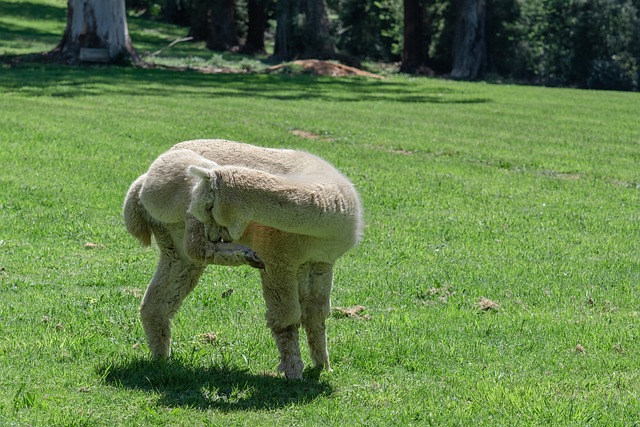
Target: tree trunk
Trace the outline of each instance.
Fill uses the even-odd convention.
[[[302,9],[305,16],[303,27],[303,37],[304,49],[301,55],[306,58],[323,59],[328,59],[334,57],[336,49],[330,35],[328,15],[327,14],[327,6],[325,0],[301,0],[303,7]]]
[[[274,52],[274,56],[283,59],[290,59],[294,57],[296,50],[293,45],[294,40],[293,29],[293,20],[295,15],[297,15],[297,0],[277,0],[276,9],[276,30]]]
[[[482,76],[487,66],[487,52],[485,28],[486,20],[486,0],[458,0],[457,5],[458,15],[456,23],[453,50],[453,68],[450,75],[454,79],[475,80]]]
[[[209,36],[207,40],[207,46],[210,50],[221,51],[231,50],[239,44],[236,20],[235,4],[235,0],[214,0],[211,2],[210,25],[210,29]]]
[[[209,33],[210,11],[209,0],[193,0],[191,8],[191,24],[189,34],[196,41],[208,41]]]
[[[68,0],[67,24],[61,42],[54,50],[53,54],[60,54],[69,63],[87,62],[103,62],[107,63],[130,62],[139,62],[140,60],[132,45],[128,30],[124,0]]]
[[[277,23],[274,56],[282,59],[303,58],[328,59],[335,56],[335,46],[330,36],[329,25],[325,0],[278,0],[276,10]]]
[[[403,33],[404,39],[402,61],[400,71],[406,73],[416,73],[425,63],[426,57],[425,53],[426,49],[425,43],[424,24],[424,7],[421,0],[403,0],[404,10],[404,31]]]
[[[242,49],[243,52],[251,54],[256,53],[264,53],[264,34],[266,26],[265,4],[265,0],[248,0],[247,10],[248,12],[248,20],[247,37],[244,45]]]
[[[183,0],[164,0],[163,7],[163,14],[164,20],[170,23],[183,26],[187,26],[191,24],[190,18],[191,18],[190,14],[189,9]]]

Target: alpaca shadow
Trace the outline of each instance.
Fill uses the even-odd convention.
[[[293,403],[304,403],[319,397],[329,395],[334,391],[328,383],[319,380],[320,370],[310,369],[305,371],[303,380],[290,381],[280,377],[253,374],[242,368],[223,366],[199,366],[185,363],[179,360],[153,360],[141,358],[101,365],[96,368],[96,372],[100,375],[105,384],[137,390],[142,390],[160,394],[158,405],[172,407],[186,407],[202,409],[217,409],[225,412],[249,410],[268,410],[286,406]]]

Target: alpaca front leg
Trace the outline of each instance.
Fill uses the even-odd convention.
[[[331,371],[327,346],[326,326],[325,321],[330,312],[330,294],[332,285],[333,275],[332,264],[314,264],[302,278],[301,289],[302,324],[305,329],[308,344],[312,361],[316,367],[322,368]]]
[[[299,340],[298,324],[288,326],[283,329],[273,328],[272,333],[280,354],[280,363],[277,369],[284,373],[286,379],[302,379],[303,365],[300,351]]]
[[[267,308],[266,315],[267,325],[272,331],[273,336],[279,351],[280,359],[279,370],[284,373],[287,379],[302,379],[303,365],[300,351],[298,330],[301,316],[301,312],[298,294],[298,286],[295,274],[289,272],[275,271],[267,266],[267,270],[261,270],[261,274],[263,286],[263,294]]]
[[[187,256],[200,263],[232,266],[245,265],[260,269],[264,268],[264,264],[255,252],[248,247],[236,244],[231,242],[225,229],[214,224],[208,225],[201,222],[191,215],[187,215],[185,223],[184,245]]]
[[[149,348],[153,356],[157,358],[169,358],[171,351],[171,319],[178,310],[184,299],[194,288],[203,270],[201,266],[182,260],[174,253],[172,257],[162,252],[156,272],[144,295],[140,309],[141,318]]]

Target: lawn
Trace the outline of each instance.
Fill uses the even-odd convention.
[[[166,70],[26,64],[14,67],[0,63],[0,426],[121,426],[336,425],[632,426],[640,423],[640,132],[639,94],[483,84],[398,76],[379,80],[255,74],[204,74]],[[258,274],[249,268],[211,267],[175,318],[172,361],[155,363],[149,356],[137,310],[158,258],[154,249],[141,248],[125,231],[120,209],[128,186],[157,156],[178,141],[217,136],[265,146],[304,149],[327,159],[353,180],[363,199],[367,224],[363,242],[338,262],[332,299],[334,307],[363,309],[351,317],[336,309],[327,322],[333,373],[306,371],[305,380],[288,382],[276,374],[277,351],[266,325]],[[16,3],[0,1],[0,52],[15,54],[49,49],[63,27],[65,1],[33,1],[29,19],[19,20]],[[132,38],[148,34],[151,23],[131,18]],[[179,36],[179,29],[159,26],[158,34],[170,41]]]

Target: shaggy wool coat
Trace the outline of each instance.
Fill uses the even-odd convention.
[[[156,272],[144,295],[140,312],[150,351],[157,357],[170,357],[170,321],[208,264],[249,265],[260,269],[267,324],[272,332],[280,354],[279,368],[287,378],[301,379],[303,368],[298,337],[299,324],[305,328],[312,361],[317,366],[330,370],[325,322],[330,310],[330,295],[335,261],[360,240],[362,232],[362,207],[357,193],[351,182],[326,161],[302,151],[263,148],[224,140],[195,140],[177,144],[154,161],[149,170],[132,184],[125,199],[124,214],[127,230],[145,245],[149,245],[153,235],[159,248],[160,258]]]

